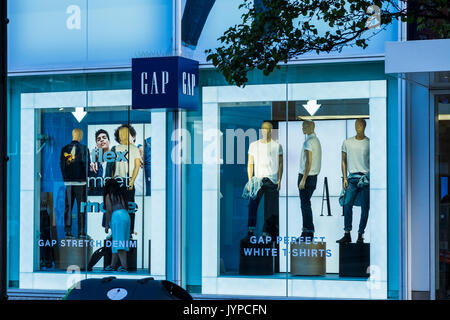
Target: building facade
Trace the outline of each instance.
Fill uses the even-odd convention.
[[[429,187],[437,183],[437,167],[430,167],[435,150],[430,109],[406,105],[405,95],[412,105],[426,100],[428,106],[437,106],[433,114],[444,120],[448,94],[439,92],[435,105],[428,94],[408,90],[407,86],[418,85],[401,75],[410,71],[390,70],[386,59],[385,43],[404,41],[401,25],[393,24],[374,35],[367,49],[347,48],[340,53],[303,56],[284,65],[269,76],[253,71],[245,88],[232,87],[206,60],[205,50],[218,46],[217,37],[240,20],[239,0],[194,1],[132,0],[128,1],[78,0],[8,1],[9,88],[8,93],[8,279],[11,292],[38,290],[64,292],[80,279],[113,276],[124,278],[152,277],[174,281],[193,294],[223,297],[237,296],[366,299],[446,298],[446,234],[444,228],[436,229],[438,213],[434,198],[445,199],[448,186],[444,165],[439,166],[439,189]],[[132,107],[132,58],[178,56],[200,61],[198,111],[139,110]],[[357,136],[357,123],[364,123],[365,146],[364,161],[370,164],[370,183],[355,189],[360,203],[354,203],[351,234],[352,244],[336,243],[344,234],[344,207],[353,205],[339,203],[343,192],[342,154],[351,154],[343,146]],[[321,164],[309,196],[314,234],[308,241],[303,235],[307,207],[299,187],[306,136],[301,126],[312,121],[321,146]],[[103,200],[103,186],[111,178],[129,189],[130,238],[120,242],[111,237]],[[128,248],[126,272],[107,270],[116,246]],[[245,185],[253,174],[264,181],[256,200],[246,198]],[[365,210],[369,210],[367,226],[359,224]],[[264,123],[270,123],[271,140],[267,139]],[[362,228],[365,243],[355,243]],[[149,89],[158,91],[158,77]],[[122,133],[125,126],[130,137],[125,141]],[[272,147],[255,149],[263,141]],[[121,161],[127,173],[121,175]],[[439,248],[437,232],[442,231]]]

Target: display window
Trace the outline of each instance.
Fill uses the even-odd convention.
[[[20,224],[19,266],[10,277],[17,277],[19,288],[66,290],[83,278],[112,276],[130,278],[140,278],[150,275],[157,279],[165,279],[165,200],[165,190],[166,116],[164,112],[147,112],[131,110],[131,90],[127,89],[112,90],[56,91],[41,92],[22,92],[16,101],[20,103],[20,162],[16,163],[20,173],[20,189],[16,196],[20,203],[20,212],[14,213]]]
[[[296,296],[322,298],[387,298],[387,227],[386,81],[356,81],[250,85],[243,88],[224,86],[203,86],[202,107],[203,117],[202,218],[202,293],[209,294],[272,296]]]
[[[10,155],[10,203],[19,205],[18,210],[9,210],[10,233],[19,241],[10,244],[10,284],[23,289],[48,289],[65,291],[81,279],[114,276],[121,278],[151,277],[170,280],[174,262],[180,263],[182,271],[181,285],[193,294],[233,296],[388,299],[387,120],[387,84],[385,80],[299,83],[288,83],[281,72],[263,80],[254,78],[245,88],[239,88],[208,80],[206,70],[202,73],[200,111],[181,113],[181,135],[171,129],[171,112],[156,110],[150,112],[131,109],[130,73],[28,77],[12,79]],[[172,216],[176,187],[181,190],[181,234],[174,233]],[[181,242],[181,259],[177,261],[171,247],[175,240]],[[181,165],[181,181],[175,181],[172,170],[175,164]],[[181,163],[176,163],[176,151],[182,148]]]

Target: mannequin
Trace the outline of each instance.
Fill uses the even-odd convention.
[[[355,199],[358,197],[361,207],[361,217],[359,226],[357,243],[364,243],[363,236],[367,223],[369,213],[370,193],[369,176],[370,162],[370,142],[369,138],[365,136],[366,121],[363,119],[356,119],[355,124],[356,136],[345,140],[342,147],[342,160],[341,165],[343,177],[343,189],[345,190],[343,203],[344,217],[344,236],[336,242],[343,244],[351,242],[350,232],[352,228],[353,207],[355,203]]]
[[[132,142],[132,137],[130,134],[131,129],[134,131],[131,126],[125,124],[116,129],[116,137],[118,138],[120,145],[114,147],[114,151],[117,152],[126,153],[127,162],[120,161],[116,161],[113,175],[115,178],[120,177],[123,182],[121,187],[123,192],[125,195],[125,199],[127,203],[135,201],[135,188],[134,184],[140,169],[141,162],[140,151]],[[135,212],[129,212],[131,220],[130,229],[130,235],[134,234],[134,228]]]
[[[66,237],[72,237],[72,212],[75,200],[77,205],[78,229],[78,237],[86,237],[86,212],[81,212],[81,203],[86,201],[87,177],[90,158],[88,148],[80,143],[83,138],[83,131],[77,128],[72,131],[72,142],[62,148],[60,158],[60,166],[66,190],[65,195],[65,207],[64,216]]]
[[[321,144],[314,131],[315,125],[313,121],[304,121],[302,124],[302,130],[306,137],[305,141],[302,148],[299,170],[298,183],[299,193],[301,204],[302,217],[303,221],[302,236],[304,238],[310,237],[312,239],[314,236],[314,228],[311,204],[311,198],[316,187],[317,183],[317,177],[321,168],[321,156],[322,158]]]
[[[273,127],[271,123],[266,121],[262,125],[261,129],[262,139],[251,143],[248,152],[248,163],[247,170],[249,182],[247,186],[252,182],[253,174],[261,182],[261,186],[257,192],[256,197],[249,200],[249,218],[248,222],[249,236],[251,236],[255,233],[257,210],[261,199],[264,194],[264,222],[263,233],[270,235],[273,239],[278,235],[279,225],[279,192],[283,170],[283,151],[281,145],[272,139],[272,131]]]

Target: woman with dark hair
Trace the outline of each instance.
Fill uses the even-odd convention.
[[[111,228],[112,238],[111,244],[112,254],[112,258],[111,265],[106,267],[104,271],[111,271],[116,270],[122,272],[127,272],[127,251],[129,251],[130,229],[130,217],[128,211],[128,206],[118,182],[114,179],[110,179],[105,183],[104,192],[104,207],[106,211],[106,222],[105,231],[108,232],[109,228]]]

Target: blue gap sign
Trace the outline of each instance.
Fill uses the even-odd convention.
[[[183,109],[191,111],[197,111],[199,106],[198,100],[199,96],[198,80],[199,74],[199,65],[197,61],[177,56],[170,57],[142,58],[132,59],[132,109]]]

